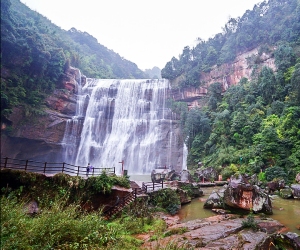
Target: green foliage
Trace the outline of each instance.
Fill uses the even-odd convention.
[[[277,166],[284,170],[286,182],[292,182],[300,167],[300,117],[298,95],[299,90],[298,71],[298,64],[294,65],[294,56],[285,56],[286,66],[286,72],[279,71],[275,73],[270,68],[264,67],[253,80],[242,79],[239,85],[230,87],[222,96],[220,83],[212,84],[208,94],[206,106],[201,109],[191,109],[185,116],[183,122],[187,145],[189,150],[188,163],[189,168],[193,168],[199,161],[208,166],[223,166],[223,176],[228,177],[236,172],[231,169],[230,164],[236,164],[241,165],[237,171],[252,174],[256,173],[273,166]],[[243,162],[239,161],[242,156]],[[294,50],[297,51],[297,45]]]
[[[237,174],[238,172],[238,167],[234,164],[230,164],[230,165],[223,168],[221,172],[222,177],[225,179],[229,178],[233,175]]]
[[[260,62],[262,53],[266,53],[273,56],[273,48],[277,45],[277,49],[274,54],[276,64],[280,71],[284,71],[295,63],[295,56],[291,44],[299,43],[300,32],[299,11],[299,0],[293,0],[283,1],[279,0],[273,0],[269,1],[264,1],[255,5],[253,9],[245,12],[242,17],[234,18],[230,18],[223,28],[223,32],[218,34],[206,41],[199,38],[198,43],[193,49],[188,46],[184,47],[181,55],[179,55],[179,60],[173,57],[162,70],[162,77],[172,80],[181,75],[186,79],[181,83],[182,87],[193,86],[198,87],[201,83],[201,72],[208,72],[216,65],[232,62],[238,54],[259,47],[259,55],[251,60],[250,66],[254,67]]]
[[[127,178],[108,175],[104,172],[99,176],[86,179],[76,176],[70,176],[62,173],[54,175],[52,178],[48,178],[42,174],[6,169],[1,171],[1,180],[3,180],[3,184],[1,184],[2,192],[8,196],[15,196],[20,197],[27,196],[29,200],[30,198],[38,201],[41,207],[51,207],[53,202],[64,197],[69,203],[77,202],[81,202],[83,203],[91,200],[94,195],[105,194],[110,193],[113,185],[119,185],[128,188],[130,187],[130,182]]]
[[[167,189],[162,189],[151,193],[149,202],[155,206],[158,207],[165,209],[167,212],[173,215],[177,213],[179,211],[180,207],[180,199],[176,192],[176,191],[173,190],[169,188],[165,188]]]
[[[273,181],[275,179],[285,179],[283,180],[287,181],[287,174],[284,170],[283,168],[276,166],[268,168],[265,171],[265,177],[267,181]]]
[[[44,209],[34,217],[32,217],[24,213],[24,203],[18,203],[16,199],[8,199],[1,196],[1,249],[138,249],[143,242],[134,238],[132,234],[128,229],[132,224],[131,220],[136,221],[136,218],[129,218],[126,220],[120,220],[108,223],[102,219],[99,212],[84,213],[80,211],[80,206],[75,203],[65,207],[65,200],[61,200],[54,202],[51,208]],[[145,227],[141,227],[137,222],[135,232],[138,233],[146,232],[151,229],[157,229],[161,230],[159,226],[158,220],[153,220],[145,232]]]
[[[93,37],[85,32],[81,32],[73,28],[69,31],[65,31],[56,26],[43,16],[32,10],[18,0],[2,0],[1,5],[1,119],[7,118],[15,106],[20,105],[29,105],[33,110],[32,114],[41,112],[44,107],[44,101],[46,96],[52,93],[55,88],[61,88],[62,81],[65,76],[64,72],[70,65],[79,68],[83,73],[89,77],[108,78],[146,78],[146,74],[142,70],[138,69],[137,65],[123,58],[119,55],[103,46]]]
[[[258,177],[259,181],[264,182],[266,179],[265,173],[264,172],[260,172],[258,175]]]
[[[186,227],[176,227],[178,228],[173,228],[168,231],[164,233],[163,237],[167,237],[175,234],[178,235],[178,234],[182,234],[188,231]]]
[[[258,230],[258,226],[257,221],[256,223],[252,210],[247,217],[247,219],[243,221],[242,222],[242,227],[245,228],[250,228],[254,231],[257,231]]]

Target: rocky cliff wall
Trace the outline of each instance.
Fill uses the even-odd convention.
[[[55,160],[61,148],[60,142],[61,142],[64,135],[66,120],[75,114],[76,108],[76,102],[75,95],[80,81],[84,83],[85,77],[81,75],[79,70],[74,68],[70,68],[65,72],[62,84],[62,89],[55,90],[54,93],[45,100],[46,107],[44,115],[27,117],[26,114],[26,110],[21,106],[14,108],[12,113],[8,119],[11,123],[11,126],[2,122],[1,131],[1,156],[22,159],[49,161]]]
[[[238,84],[241,79],[245,77],[251,80],[253,71],[256,66],[260,70],[264,66],[269,67],[275,71],[276,71],[276,67],[272,53],[268,54],[264,53],[259,53],[258,48],[254,49],[244,53],[237,56],[233,63],[223,64],[219,66],[215,65],[210,72],[202,72],[200,76],[199,83],[200,87],[197,88],[191,87],[183,89],[177,88],[179,81],[185,80],[183,76],[181,76],[171,82],[172,86],[175,86],[171,94],[171,98],[172,98],[176,101],[183,101],[187,102],[190,107],[198,106],[198,100],[207,94],[207,90],[210,84],[217,82],[222,83],[224,92],[229,86]]]
[[[73,68],[69,68],[65,73],[61,88],[56,90],[53,94],[46,99],[45,104],[46,104],[45,115],[38,117],[25,118],[26,110],[22,107],[16,107],[9,118],[12,125],[10,127],[4,123],[1,124],[1,157],[7,157],[26,159],[48,161],[55,161],[60,153],[61,147],[61,142],[63,138],[66,124],[66,120],[73,116],[76,110],[76,102],[75,95],[77,92],[79,81],[84,86],[86,78],[80,74],[80,70]],[[230,85],[236,85],[244,77],[250,79],[255,65],[259,68],[266,66],[276,70],[274,59],[271,55],[263,53],[259,54],[258,49],[254,49],[238,56],[232,64],[226,64],[218,66],[214,66],[209,73],[202,72],[199,80],[200,88],[184,88],[186,89],[173,88],[169,93],[169,97],[177,101],[184,101],[188,103],[189,107],[201,106],[200,99],[207,94],[207,90],[209,85],[215,82],[222,82],[224,92]],[[172,86],[178,86],[179,80],[184,80],[182,76],[172,81]],[[181,156],[178,149],[178,155],[175,165],[181,165]],[[180,132],[176,132],[180,138]],[[177,144],[172,147],[178,147]]]

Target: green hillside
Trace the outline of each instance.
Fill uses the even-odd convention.
[[[51,93],[56,88],[60,88],[60,82],[63,77],[64,69],[70,65],[79,68],[86,77],[102,78],[145,78],[147,77],[143,71],[138,69],[137,65],[123,58],[118,54],[98,43],[97,39],[85,32],[78,31],[74,28],[68,31],[62,29],[52,23],[47,18],[32,10],[18,0],[3,0],[1,3],[1,118],[4,119],[11,111],[12,107],[20,104],[26,105],[31,109],[38,108],[37,113],[43,102],[45,96]]]
[[[255,6],[252,11],[247,11],[241,18],[231,19],[226,23],[223,34],[218,34],[207,41],[202,41],[194,48],[185,47],[179,59],[173,58],[162,71],[162,76],[171,80],[181,75],[181,87],[192,86],[197,87],[201,85],[201,71],[209,72],[212,66],[232,62],[238,54],[259,47],[259,53],[267,52],[272,53],[277,69],[275,73],[271,68],[265,67],[257,71],[259,62],[254,60],[252,80],[243,78],[237,86],[230,87],[226,92],[222,94],[222,83],[216,82],[210,85],[207,97],[202,100],[202,108],[195,108],[188,112],[185,103],[172,103],[173,110],[181,115],[182,124],[189,150],[188,163],[189,167],[197,167],[198,162],[202,162],[206,166],[215,166],[226,178],[235,173],[258,173],[262,170],[266,172],[260,175],[268,180],[275,178],[282,178],[291,182],[295,179],[295,175],[300,172],[300,11],[300,3],[296,0],[271,0]]]

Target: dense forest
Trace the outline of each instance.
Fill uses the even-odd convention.
[[[32,111],[41,112],[40,108],[46,95],[50,94],[56,88],[60,88],[60,82],[63,77],[65,69],[71,65],[80,69],[83,74],[89,77],[100,78],[147,78],[148,76],[133,63],[123,58],[118,54],[98,43],[97,39],[85,32],[78,31],[74,27],[68,31],[63,30],[52,23],[47,18],[32,10],[18,0],[1,0],[1,119],[5,119],[10,113],[13,107],[20,104],[25,106]]]
[[[215,82],[209,86],[207,97],[201,101],[202,107],[188,111],[185,103],[171,102],[173,110],[181,115],[182,125],[189,150],[188,163],[189,167],[197,167],[198,162],[202,162],[206,166],[215,166],[226,178],[235,173],[261,173],[260,178],[270,180],[277,178],[283,178],[287,181],[294,181],[296,173],[300,173],[300,3],[296,0],[270,0],[255,6],[252,11],[247,11],[241,18],[230,19],[224,28],[224,32],[207,41],[202,41],[194,48],[185,47],[179,59],[173,58],[162,71],[162,76],[171,80],[183,75],[180,87],[201,85],[200,71],[209,71],[213,65],[224,63],[230,63],[238,54],[258,47],[261,53],[273,47],[277,48],[271,52],[276,64],[276,72],[266,66],[260,70],[256,67],[259,61],[254,63],[251,79],[243,78],[238,85],[230,87],[224,94],[221,83]]]

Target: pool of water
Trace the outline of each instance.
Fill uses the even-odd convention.
[[[273,207],[273,215],[270,215],[270,217],[280,222],[287,227],[286,231],[290,232],[294,232],[300,234],[300,230],[296,229],[297,224],[299,227],[300,223],[300,200],[292,199],[283,199],[278,196],[273,195],[275,196],[271,196],[272,203]]]
[[[273,209],[273,215],[268,215],[268,217],[272,218],[278,221],[287,227],[287,232],[294,232],[300,235],[300,231],[295,227],[300,224],[300,200],[290,199],[283,199],[277,196],[273,196],[271,197]],[[182,206],[181,210],[179,212],[180,221],[184,222],[196,219],[206,218],[217,214],[208,209],[204,209],[203,206],[205,201],[209,196],[213,190],[218,190],[220,187],[210,187],[201,189],[204,191],[204,196],[196,199],[193,199],[191,203]]]

